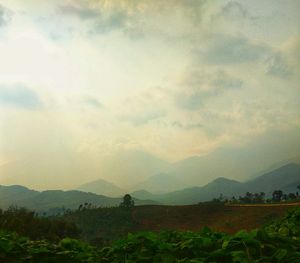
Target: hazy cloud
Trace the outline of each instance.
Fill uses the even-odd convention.
[[[119,119],[128,122],[136,126],[140,126],[151,122],[158,119],[164,118],[167,114],[166,105],[168,99],[168,95],[169,95],[165,89],[158,87],[151,87],[153,89],[138,93],[135,95],[126,98],[122,103],[120,111],[122,112]],[[164,101],[164,103],[161,102]]]
[[[60,6],[58,10],[63,15],[74,16],[84,21],[89,21],[89,27],[88,32],[91,34],[100,34],[108,32],[117,29],[126,30],[126,23],[129,18],[126,9],[122,8],[118,8],[112,9],[106,8],[104,2],[100,1],[98,5],[92,6],[88,4],[84,4],[76,2],[65,5]]]
[[[198,123],[200,122],[195,123],[183,124],[183,123],[179,121],[175,121],[171,123],[171,126],[175,128],[185,129],[185,130],[202,129],[204,127],[203,123]]]
[[[129,115],[120,117],[120,119],[131,123],[135,126],[138,126],[146,124],[154,120],[161,118],[165,116],[165,112],[162,110],[157,109],[159,110],[154,109],[149,111],[141,109],[141,111],[139,112],[134,112]]]
[[[238,37],[226,35],[219,35],[212,39],[203,50],[199,51],[199,58],[203,63],[216,64],[236,64],[248,62],[253,62],[257,60],[262,56],[269,50],[263,45],[251,43],[247,38],[243,37]]]
[[[101,19],[98,19],[95,25],[93,30],[90,31],[93,33],[104,33],[113,30],[118,29],[122,29],[126,28],[126,23],[128,18],[127,14],[123,11],[117,11],[106,17]]]
[[[65,5],[58,6],[58,13],[66,16],[73,16],[79,18],[82,22],[86,22],[87,33],[92,34],[101,34],[116,30],[120,31],[130,38],[135,39],[148,35],[159,37],[163,36],[169,38],[186,35],[185,31],[197,26],[202,23],[202,18],[206,6],[208,6],[209,1],[205,0],[193,0],[181,1],[177,0],[151,1],[144,0],[138,1],[133,0],[111,1],[100,0],[98,1],[82,2],[74,0]],[[178,23],[179,20],[183,23]]]
[[[102,108],[105,106],[97,99],[93,98],[89,97],[90,98],[86,98],[84,101],[86,104],[92,107],[97,108]]]
[[[222,7],[220,11],[213,17],[215,18],[224,17],[227,19],[238,19],[236,20],[243,19],[252,19],[254,18],[250,13],[248,9],[244,7],[241,3],[234,1],[230,1]]]
[[[265,63],[266,63],[267,69],[267,74],[268,74],[281,77],[286,77],[290,75],[291,73],[291,71],[285,59],[282,54],[278,53],[277,53],[275,54],[274,54],[268,58],[267,59]]]
[[[185,109],[192,110],[196,110],[204,105],[208,100],[212,98],[220,95],[229,90],[234,89],[238,89],[242,87],[243,81],[237,78],[229,76],[229,75],[222,71],[219,71],[213,74],[208,74],[204,72],[200,71],[195,71],[193,72],[189,72],[181,84],[183,91],[179,93],[176,97],[177,104],[181,107]]]
[[[2,85],[4,84],[0,85],[0,105],[9,106],[14,106],[19,108],[32,109],[36,109],[40,107],[41,106],[41,102],[39,97],[37,93],[33,90],[24,85],[19,84],[13,85]]]
[[[12,12],[7,8],[0,4],[0,26],[6,25],[10,19],[12,14]]]
[[[240,147],[247,139],[250,144],[255,143],[257,136],[272,131],[278,131],[276,138],[286,138],[295,149],[300,135],[295,133],[296,141],[287,134],[289,129],[299,130],[300,111],[299,78],[300,67],[299,4],[292,0],[279,1],[205,0],[166,0],[160,1],[138,0],[76,0],[58,1],[19,0],[1,1],[5,7],[0,4],[0,83],[30,83],[30,85],[0,85],[0,163],[10,161],[11,173],[0,172],[7,178],[14,174],[14,160],[18,160],[19,179],[10,179],[11,183],[25,183],[37,187],[69,187],[82,182],[83,178],[95,179],[102,174],[110,180],[119,180],[109,168],[101,173],[102,161],[106,163],[115,158],[118,150],[138,149],[167,160],[173,161],[197,155],[205,155],[226,145]],[[137,172],[136,176],[132,173],[125,174],[122,182],[131,181],[137,176],[141,179],[149,175]],[[8,10],[15,10],[12,23],[5,27],[1,27],[9,22]],[[12,109],[44,109],[43,105],[47,105],[46,110],[33,111]],[[32,163],[32,169],[23,170],[28,163]],[[40,156],[44,162],[37,160],[34,156]],[[282,156],[289,156],[288,149]],[[34,87],[44,87],[41,91]]]
[[[60,12],[64,15],[69,15],[76,16],[81,19],[85,20],[88,19],[92,19],[101,17],[101,13],[98,11],[87,6],[81,5],[70,4],[66,5],[62,5],[58,8]]]

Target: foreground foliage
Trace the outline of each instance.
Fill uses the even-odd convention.
[[[0,229],[8,231],[12,231],[22,236],[26,236],[33,240],[47,239],[53,242],[56,242],[66,237],[79,238],[80,232],[77,226],[73,223],[58,217],[41,217],[37,216],[34,212],[24,208],[12,207],[4,211],[0,209]]]
[[[215,232],[207,228],[205,228],[198,232],[191,232],[169,231],[159,233],[145,232],[134,234],[129,234],[127,238],[117,241],[111,246],[105,247],[98,249],[77,240],[67,238],[62,240],[57,244],[49,243],[45,241],[32,241],[14,234],[0,233],[0,262],[7,262],[116,262],[114,263],[123,262],[129,263],[140,262],[164,262],[168,263],[177,262],[183,263],[188,262],[200,263],[201,262],[265,262],[270,262],[274,263],[278,262],[300,262],[300,208],[291,212],[284,218],[260,229],[249,232],[241,231],[233,235]]]
[[[79,211],[74,211],[64,216],[65,221],[75,224],[81,231],[81,237],[86,240],[93,244],[102,246],[103,244],[110,243],[114,240],[118,239],[123,236],[127,235],[127,233],[135,230],[138,224],[134,219],[132,215],[133,213],[131,208],[121,207],[109,207],[105,208],[87,209]]]

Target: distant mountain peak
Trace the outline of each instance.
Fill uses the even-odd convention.
[[[237,180],[230,179],[223,177],[219,177],[217,178],[208,184],[208,185],[211,184],[229,184],[227,183],[232,184],[240,184],[240,182],[236,181]]]
[[[282,166],[275,170],[290,168],[293,168],[300,167],[300,164],[292,162],[288,163],[287,164]]]
[[[100,195],[108,196],[113,197],[119,197],[126,193],[126,190],[122,189],[114,184],[103,179],[100,178],[94,181],[90,182],[89,182],[78,187],[77,190],[94,193]]]
[[[142,189],[140,190],[138,190],[131,193],[133,194],[137,193],[142,194],[152,194],[152,193],[146,190]]]
[[[24,186],[20,185],[0,185],[1,188],[9,189],[17,191],[25,191],[30,190],[30,189]]]

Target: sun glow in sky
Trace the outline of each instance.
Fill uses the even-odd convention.
[[[112,168],[130,155],[127,166],[135,166],[135,156],[142,154],[153,160],[171,163],[195,156],[212,155],[220,149],[238,149],[246,153],[254,145],[265,142],[269,151],[268,158],[258,145],[254,151],[265,161],[265,168],[277,162],[300,155],[300,80],[300,1],[294,0],[212,0],[166,0],[162,1],[132,0],[113,1],[97,0],[42,1],[0,0],[0,184],[22,184],[39,189],[52,188],[70,188],[100,177],[126,186],[129,180],[141,180],[152,174],[137,169],[136,174],[114,173]],[[239,179],[239,174],[233,174],[234,178]]]

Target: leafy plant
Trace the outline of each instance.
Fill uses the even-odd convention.
[[[224,263],[228,262],[245,263],[275,263],[300,262],[300,210],[299,208],[288,213],[287,216],[264,227],[249,232],[242,230],[235,234],[231,235],[214,231],[208,228],[204,228],[200,231],[196,232],[188,231],[164,231],[159,233],[149,232],[141,232],[133,234],[129,234],[126,238],[118,240],[111,245],[98,248],[92,246],[84,242],[69,238],[64,238],[60,242],[55,244],[45,240],[33,241],[13,233],[0,232],[0,262],[40,262],[44,263],[61,262],[82,262],[119,263],[150,262],[181,263],[220,262]]]

